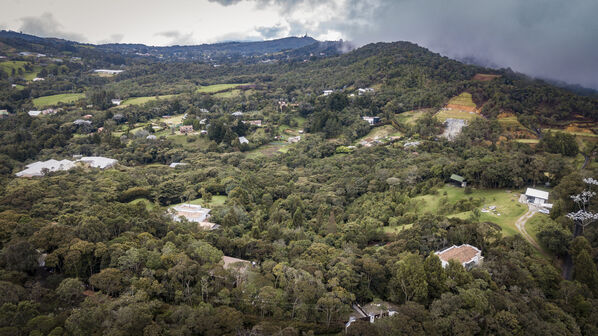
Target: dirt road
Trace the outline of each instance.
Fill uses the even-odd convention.
[[[543,253],[542,249],[541,248],[537,242],[528,234],[525,228],[526,223],[537,211],[536,207],[532,205],[530,205],[527,212],[519,218],[516,220],[515,224],[518,230],[527,241],[535,247],[542,253]]]

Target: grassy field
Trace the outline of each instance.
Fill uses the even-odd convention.
[[[365,139],[381,139],[386,137],[395,136],[402,136],[402,134],[398,131],[391,125],[383,125],[385,126],[376,127],[372,128],[370,132],[365,136],[361,138],[356,140],[355,143],[356,144]]]
[[[519,193],[515,192],[508,192],[502,189],[474,189],[471,194],[466,195],[463,188],[448,185],[438,190],[438,194],[421,196],[414,198],[420,202],[417,207],[417,211],[421,211],[428,213],[437,214],[439,209],[440,201],[446,190],[448,202],[452,204],[462,199],[466,199],[470,197],[484,199],[480,208],[487,208],[490,206],[496,206],[496,213],[481,213],[480,222],[486,221],[498,224],[502,229],[503,235],[508,236],[517,234],[518,232],[514,224],[517,219],[526,212],[526,207],[518,202]],[[465,219],[473,215],[471,211],[447,215],[450,217],[455,217]]]
[[[475,108],[476,106],[472,99],[472,95],[470,93],[464,92],[457,96],[452,98],[448,103],[449,104],[461,105]]]
[[[206,86],[201,86],[195,91],[198,93],[214,93],[238,87],[238,86],[247,85],[247,83],[243,83],[245,84],[218,84]]]
[[[415,125],[415,122],[422,117],[423,117],[428,110],[424,109],[420,109],[422,110],[416,110],[408,111],[398,114],[396,118],[399,122],[410,125]]]
[[[533,217],[528,220],[525,226],[526,230],[531,237],[539,244],[537,237],[538,232],[547,224],[554,221],[547,215],[539,213],[535,213]]]
[[[218,98],[232,98],[237,97],[241,95],[241,90],[235,89],[232,90],[220,92],[213,94],[213,97]]]
[[[65,94],[60,94],[40,97],[33,99],[34,106],[38,108],[43,107],[56,105],[60,103],[64,103],[69,104],[81,99],[85,97],[85,93],[69,93]]]
[[[12,73],[12,69],[14,69],[18,77],[18,69],[22,69],[23,74],[22,77],[27,80],[31,80],[36,77],[38,73],[41,69],[41,66],[37,65],[33,65],[33,71],[27,72],[24,67],[29,62],[23,61],[7,61],[3,62],[0,62],[0,69],[7,73],[10,76]]]
[[[262,156],[272,156],[278,153],[286,153],[290,148],[287,142],[276,141],[278,142],[273,142],[262,146],[251,151],[247,152],[247,158],[254,158]]]
[[[156,205],[152,202],[144,198],[138,198],[140,199],[136,199],[128,203],[133,205],[141,203],[144,204],[146,209],[150,210],[154,209]]]
[[[202,198],[195,199],[188,202],[183,202],[197,205],[201,205],[203,207],[211,208],[217,206],[224,205],[227,199],[227,196],[223,196],[217,195],[216,196],[212,196],[212,200],[208,203],[204,202]],[[182,203],[177,204],[174,204],[169,207],[172,207],[176,206],[178,205]]]
[[[136,97],[127,99],[121,103],[122,104],[118,106],[123,106],[121,107],[132,105],[142,105],[150,101],[156,100],[159,99],[168,99],[177,96],[177,95],[172,94],[170,95],[151,96],[143,97]]]

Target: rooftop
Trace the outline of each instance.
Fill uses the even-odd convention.
[[[549,197],[549,193],[545,191],[540,190],[531,188],[527,188],[525,195],[528,196],[542,199],[547,200]]]
[[[454,180],[459,182],[463,182],[465,180],[464,177],[461,176],[456,174],[452,174],[450,177],[451,180]]]
[[[458,246],[454,245],[442,251],[436,253],[441,260],[447,262],[450,260],[456,260],[462,264],[470,262],[477,254],[482,252],[477,248],[468,244]]]

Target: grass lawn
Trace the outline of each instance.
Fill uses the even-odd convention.
[[[278,153],[286,153],[290,148],[287,142],[276,141],[278,142],[272,142],[255,149],[247,152],[247,158],[254,158],[262,156],[272,156]]]
[[[536,144],[539,143],[539,139],[515,139],[514,141],[522,143],[532,144]]]
[[[184,203],[188,203],[198,205],[209,208],[217,206],[224,205],[227,199],[227,196],[223,196],[217,195],[216,196],[212,196],[212,200],[208,203],[204,202],[202,198],[195,199],[188,202],[184,202]],[[178,203],[180,204],[174,204],[168,207],[173,207],[183,203]]]
[[[122,102],[120,106],[138,105],[142,105],[150,101],[151,101],[159,99],[168,99],[176,96],[178,95],[172,94],[170,95],[151,96],[143,97],[139,97],[129,98]]]
[[[554,222],[547,214],[536,213],[528,220],[525,226],[528,233],[534,240],[540,244],[537,238],[537,235],[544,226],[550,222]]]
[[[472,99],[472,95],[471,94],[467,92],[463,92],[458,96],[452,98],[448,103],[449,104],[461,105],[466,106],[473,107],[475,108],[476,106]]]
[[[444,193],[446,190],[448,202],[452,204],[461,199],[466,199],[470,197],[484,199],[481,206],[487,208],[490,206],[496,206],[497,214],[490,212],[481,214],[479,221],[482,222],[486,221],[498,224],[502,229],[504,236],[511,236],[518,233],[515,224],[516,220],[526,212],[526,207],[518,202],[519,193],[515,192],[508,193],[503,189],[474,189],[471,194],[466,195],[463,188],[448,185],[438,190],[438,195],[425,195],[414,198],[422,202],[417,206],[417,210],[434,214],[438,213],[441,198],[445,197]],[[472,216],[472,211],[447,215],[450,217],[454,217],[466,219]]]
[[[65,94],[60,94],[40,97],[33,99],[34,106],[38,108],[43,107],[56,105],[60,103],[65,103],[69,104],[81,99],[85,97],[85,93],[69,93]]]
[[[416,110],[408,111],[398,114],[396,118],[399,122],[410,125],[415,125],[415,122],[419,119],[424,116],[427,111],[426,109],[422,109],[420,110]]]
[[[140,198],[129,202],[129,204],[135,205],[140,203],[144,204],[146,209],[149,210],[150,210],[154,209],[156,205],[152,202],[144,198]]]
[[[233,90],[232,90],[220,92],[213,94],[213,97],[218,98],[233,98],[238,96],[241,94],[241,90],[235,89]]]
[[[235,88],[242,85],[247,85],[247,83],[243,83],[245,84],[218,84],[206,86],[201,86],[195,91],[198,93],[214,93],[230,89]]]
[[[7,61],[3,62],[0,62],[0,69],[9,75],[11,75],[13,68],[18,76],[18,69],[22,69],[23,74],[22,77],[27,80],[31,80],[36,77],[38,73],[41,69],[41,66],[37,65],[33,65],[33,71],[27,72],[24,67],[29,62],[25,61]]]
[[[474,119],[480,117],[476,113],[458,110],[440,110],[436,115],[436,116],[440,121],[444,122],[448,118],[460,119],[464,119],[470,121]]]
[[[402,134],[398,131],[391,125],[383,125],[385,126],[376,127],[372,128],[368,134],[362,138],[357,140],[357,143],[362,140],[368,138],[374,139],[377,138],[382,138],[390,136],[401,136]]]
[[[526,127],[521,124],[515,116],[507,116],[509,117],[498,118],[497,120],[499,124],[504,128],[502,129],[513,130],[528,130]]]

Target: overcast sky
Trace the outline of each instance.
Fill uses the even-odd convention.
[[[73,0],[2,0],[0,15],[0,28],[14,30],[41,36],[60,37],[83,42],[98,43],[118,42],[154,45],[193,44],[235,40],[260,40],[307,34],[321,40],[346,39],[361,45],[369,42],[406,40],[414,42],[447,56],[460,58],[473,57],[488,63],[536,76],[557,79],[598,89],[598,0],[318,0],[109,0],[95,1]]]

